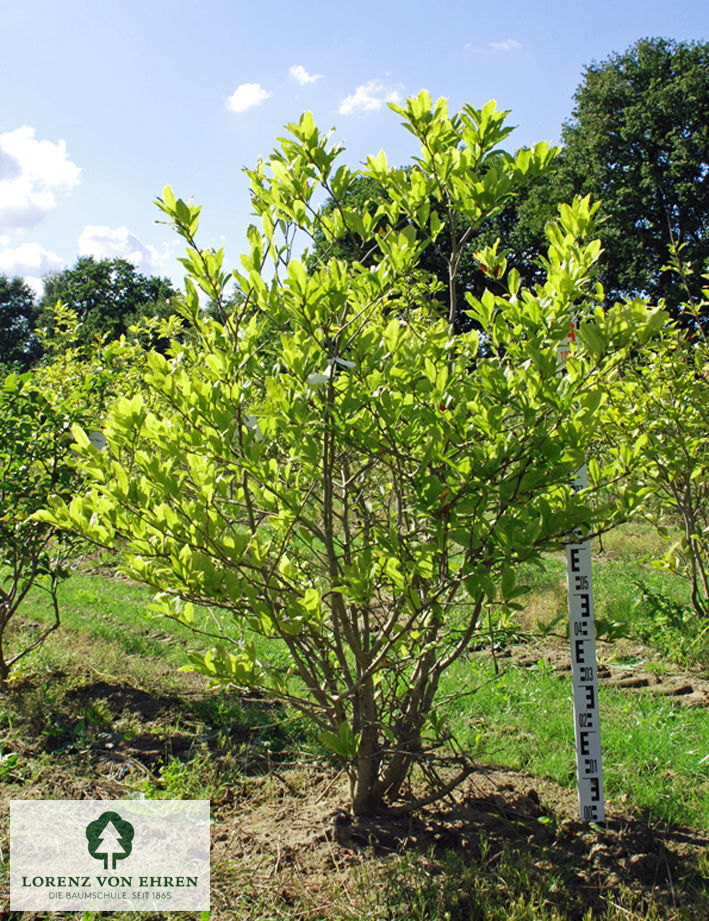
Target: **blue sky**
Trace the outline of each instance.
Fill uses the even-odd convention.
[[[306,0],[263,4],[219,0],[5,0],[0,5],[0,273],[22,275],[39,289],[42,274],[74,263],[80,254],[130,258],[141,271],[180,278],[181,245],[168,228],[155,223],[160,216],[152,202],[167,182],[183,198],[192,197],[203,206],[201,243],[226,248],[227,264],[236,265],[250,219],[248,183],[241,170],[270,152],[284,124],[310,109],[318,125],[346,143],[346,161],[354,166],[383,147],[392,163],[408,162],[414,144],[385,103],[428,89],[434,98],[447,96],[451,110],[495,98],[518,128],[507,143],[512,148],[542,140],[557,142],[585,65],[624,50],[642,36],[660,36],[682,40],[709,40],[709,4],[704,0],[608,0],[535,3],[518,0],[443,2],[438,5],[383,0],[344,5]]]

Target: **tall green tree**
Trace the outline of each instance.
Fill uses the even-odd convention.
[[[51,325],[53,318],[52,309],[59,300],[76,313],[87,342],[99,338],[116,339],[127,332],[129,327],[145,317],[168,317],[172,312],[169,300],[177,294],[168,279],[139,273],[132,263],[124,259],[96,260],[92,257],[80,257],[73,267],[45,276],[44,291],[40,304],[39,325]]]
[[[34,331],[38,311],[33,290],[19,277],[10,277],[0,274],[0,367],[7,371],[14,369],[24,371],[37,361],[42,352],[40,341]]]
[[[564,149],[555,175],[531,193],[523,218],[522,236],[533,242],[542,238],[544,221],[553,216],[557,201],[568,200],[575,194],[588,194],[600,201],[604,252],[599,261],[599,277],[610,300],[644,294],[655,300],[662,297],[680,319],[687,292],[677,278],[661,270],[674,246],[683,246],[683,258],[692,263],[696,274],[690,279],[691,297],[701,299],[701,275],[709,254],[709,43],[679,42],[661,38],[641,39],[626,51],[588,66],[577,90],[572,117],[563,126]]]

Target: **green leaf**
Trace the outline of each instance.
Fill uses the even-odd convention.
[[[177,200],[170,185],[166,185],[163,190],[162,195],[162,199],[166,207],[172,212],[174,212],[176,208]]]
[[[577,331],[577,336],[586,349],[592,354],[597,355],[601,355],[608,349],[608,343],[602,330],[596,325],[592,323],[583,323]]]
[[[513,595],[516,583],[516,574],[513,568],[508,565],[503,565],[501,573],[500,588],[503,599],[507,600],[514,596]]]
[[[359,734],[356,738],[352,732],[351,725],[347,722],[343,722],[340,726],[338,733],[336,734],[330,731],[324,731],[319,734],[319,739],[324,745],[344,759],[349,761],[354,759],[357,755],[357,751],[359,746]]]

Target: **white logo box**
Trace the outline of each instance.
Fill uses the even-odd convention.
[[[10,910],[27,911],[160,911],[209,910],[210,874],[210,806],[208,801],[183,800],[36,800],[10,802]]]

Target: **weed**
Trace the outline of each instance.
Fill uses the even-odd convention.
[[[10,753],[6,754],[0,754],[0,780],[7,779],[11,779],[18,764],[19,756],[17,753]]]
[[[541,637],[545,638],[550,636],[557,632],[564,631],[568,616],[566,611],[562,610],[549,620],[535,619],[534,624],[535,630]]]
[[[656,587],[643,580],[634,580],[633,584],[639,594],[632,611],[637,632],[645,642],[657,649],[669,659],[683,665],[690,665],[700,663],[709,663],[709,624],[700,621],[691,606],[680,601],[669,594],[664,586]]]
[[[597,639],[602,639],[608,642],[614,642],[620,639],[629,639],[632,635],[631,625],[627,621],[614,619],[606,616],[600,615],[595,618],[595,631]]]
[[[206,746],[201,746],[192,759],[185,762],[174,756],[161,767],[157,781],[151,778],[142,783],[142,789],[147,799],[185,799],[218,800],[227,789],[243,786],[243,779],[237,759],[231,754],[215,757]]]

